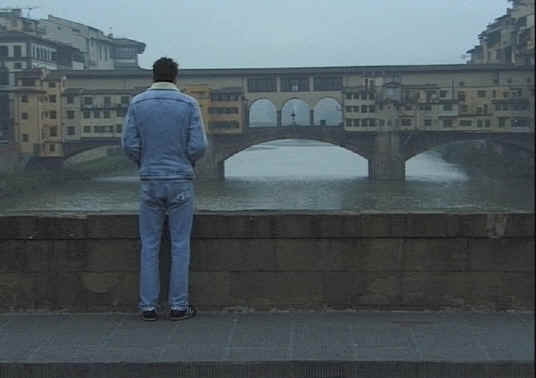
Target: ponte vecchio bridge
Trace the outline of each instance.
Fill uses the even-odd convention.
[[[207,69],[181,70],[178,85],[198,100],[202,108],[209,140],[209,150],[197,167],[200,178],[224,178],[224,163],[229,157],[254,145],[278,139],[308,139],[330,143],[354,152],[369,160],[369,176],[374,179],[401,180],[405,178],[405,162],[412,157],[439,145],[466,140],[484,140],[534,152],[534,67],[496,65],[433,65],[429,66],[389,66],[251,69]],[[61,97],[57,109],[60,118],[56,132],[51,136],[46,125],[40,126],[41,147],[25,154],[30,165],[36,162],[57,164],[76,154],[92,148],[119,143],[120,127],[128,101],[123,101],[125,94],[134,95],[150,85],[151,72],[147,70],[126,71],[84,71],[52,72],[43,81],[61,81]],[[117,110],[117,118],[109,115]],[[16,95],[23,96],[24,88]],[[114,103],[120,97],[122,104]]]

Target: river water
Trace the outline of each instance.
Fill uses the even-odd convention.
[[[196,183],[196,205],[198,210],[245,210],[258,209],[313,210],[474,212],[487,211],[534,211],[534,183],[532,179],[493,179],[488,177],[469,175],[462,167],[445,162],[438,153],[433,151],[421,154],[408,161],[406,167],[407,178],[405,182],[375,182],[367,179],[368,169],[367,161],[357,155],[338,147],[323,143],[308,141],[284,140],[256,146],[234,156],[226,162],[226,179],[222,181],[200,181]],[[134,172],[113,177],[97,178],[91,181],[70,182],[64,185],[44,188],[29,195],[0,201],[0,213],[52,211],[68,212],[121,211],[137,211],[139,182]]]

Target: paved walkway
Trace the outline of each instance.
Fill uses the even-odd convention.
[[[534,313],[384,312],[286,312],[282,313],[199,313],[196,318],[180,322],[171,322],[164,318],[154,322],[143,322],[137,314],[16,314],[0,314],[0,378],[9,377],[54,376],[30,373],[30,368],[55,369],[54,378],[67,377],[66,368],[75,377],[107,377],[103,366],[127,369],[139,368],[128,374],[116,372],[115,377],[137,377],[143,364],[152,363],[152,376],[158,376],[157,367],[174,370],[173,376],[242,377],[276,377],[276,371],[295,377],[333,377],[382,376],[373,371],[383,371],[384,377],[435,377],[433,370],[442,377],[452,376],[475,369],[472,377],[484,377],[495,368],[497,376],[533,376],[534,372]],[[220,375],[203,375],[201,367],[220,369]],[[197,373],[180,373],[183,369],[197,367]],[[363,369],[370,369],[370,375],[363,375]],[[386,365],[391,373],[385,375]]]

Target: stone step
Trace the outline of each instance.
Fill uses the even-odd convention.
[[[534,377],[534,313],[420,312],[280,312],[248,313],[200,312],[196,318],[180,322],[170,322],[163,316],[156,322],[144,322],[134,313],[66,314],[36,313],[0,314],[0,378],[135,378],[182,377],[279,378],[284,377],[307,378],[401,377],[444,378]]]

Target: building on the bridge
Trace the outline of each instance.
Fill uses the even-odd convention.
[[[467,52],[470,56],[468,63],[477,64],[534,64],[535,60],[535,46],[534,42],[535,26],[535,0],[508,0],[513,3],[513,7],[508,9],[506,14],[498,18],[492,23],[478,36],[479,40],[479,44]]]
[[[534,132],[534,70],[528,66],[502,65],[440,65],[436,66],[393,66],[285,69],[223,69],[181,70],[179,74],[179,87],[186,93],[198,99],[208,135],[247,134],[250,129],[250,120],[256,104],[262,100],[273,105],[275,127],[284,127],[282,115],[290,101],[302,100],[308,109],[302,118],[311,119],[311,125],[323,126],[315,116],[315,107],[325,98],[333,99],[338,106],[332,110],[342,113],[343,125],[333,124],[324,127],[341,127],[345,132],[364,133],[430,131],[438,132],[459,131],[474,133],[483,132]],[[52,157],[67,157],[87,147],[104,143],[118,143],[130,99],[151,85],[153,73],[149,70],[129,70],[112,70],[56,71],[39,70],[17,73],[14,94],[15,139],[20,153],[29,156]],[[298,82],[294,87],[286,84]]]

